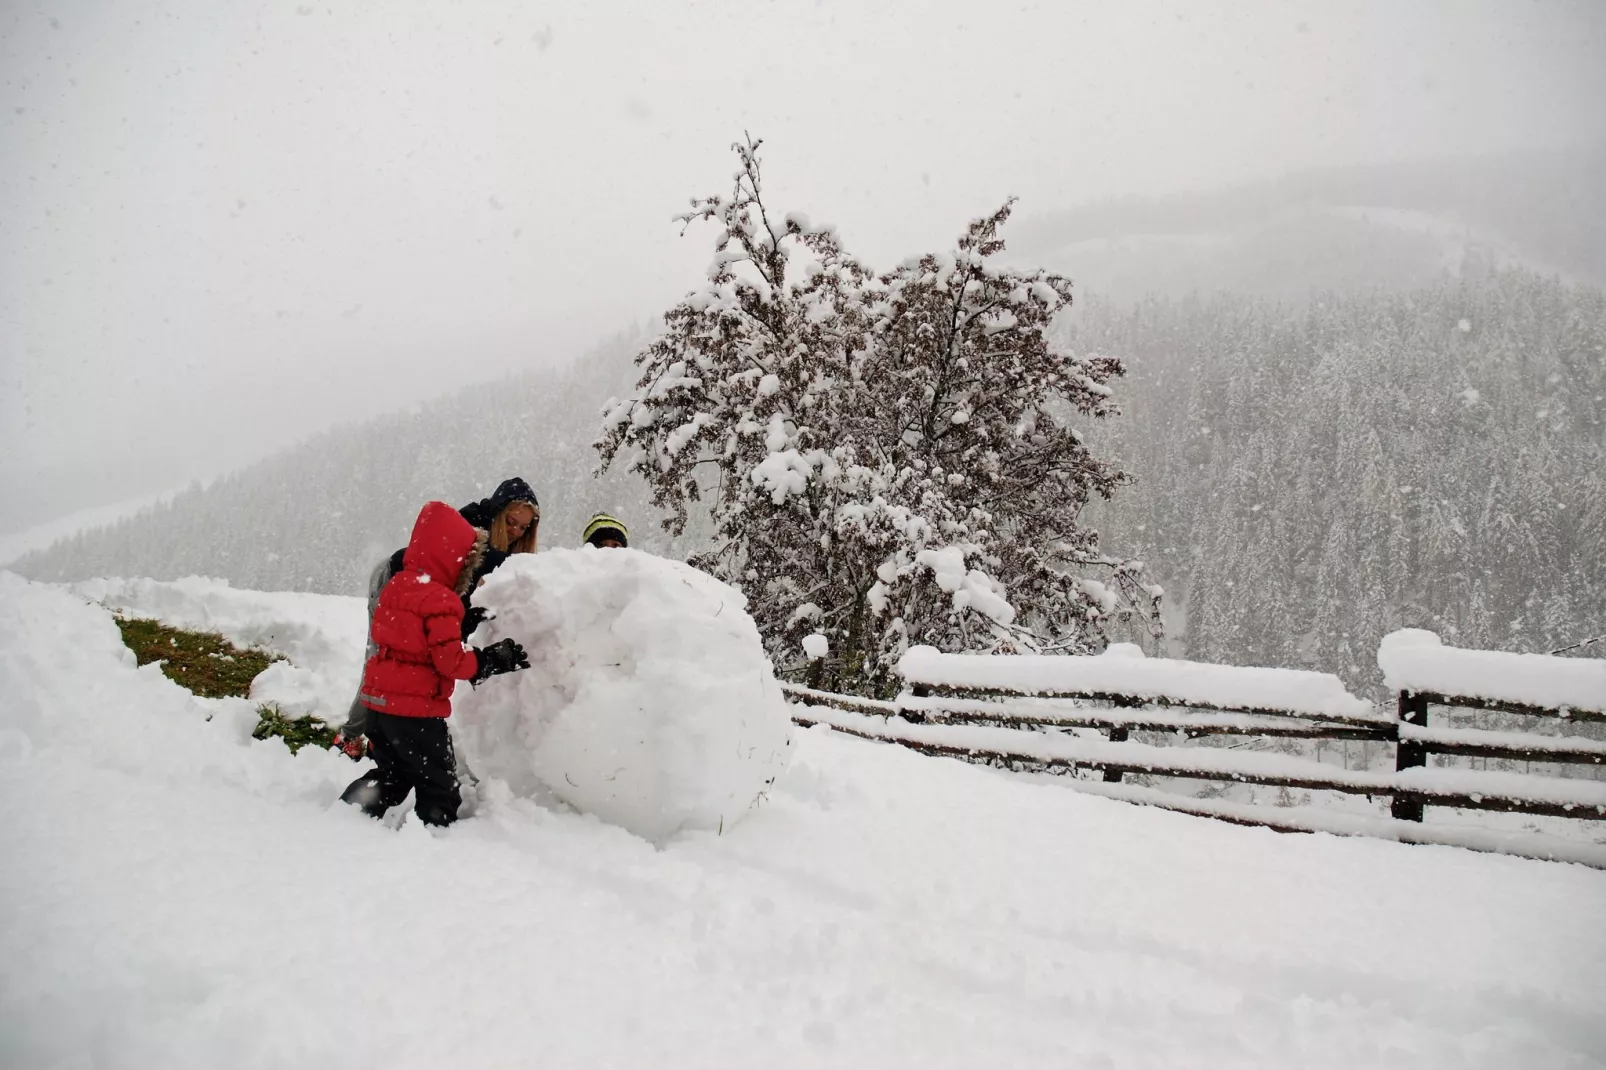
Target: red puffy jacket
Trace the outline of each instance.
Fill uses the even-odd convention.
[[[485,534],[472,526],[452,506],[433,501],[422,508],[405,552],[403,567],[381,590],[373,618],[371,637],[378,651],[366,663],[360,700],[370,710],[406,717],[448,717],[456,680],[473,678],[478,667],[477,655],[460,638],[465,609],[456,585],[472,576],[475,556],[484,552]]]

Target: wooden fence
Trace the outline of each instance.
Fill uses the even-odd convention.
[[[1569,701],[1545,704],[1483,692],[1469,695],[1443,685],[1459,677],[1456,655],[1485,653],[1436,647],[1423,658],[1394,654],[1395,674],[1416,684],[1438,683],[1438,690],[1399,690],[1396,710],[1381,710],[1349,693],[1335,676],[1297,670],[1241,668],[1132,657],[966,657],[917,648],[899,665],[907,690],[892,701],[869,700],[786,685],[797,721],[935,754],[1024,771],[1102,773],[1100,781],[1071,780],[1076,789],[1242,824],[1453,845],[1606,867],[1606,846],[1536,833],[1422,824],[1426,806],[1606,820],[1606,781],[1434,766],[1431,755],[1606,765],[1606,742],[1575,736],[1430,726],[1427,713],[1435,706],[1496,710],[1575,722],[1606,721],[1606,661],[1495,654],[1528,673],[1572,673],[1572,688],[1549,689]],[[1391,801],[1391,818],[1303,807],[1269,807],[1177,795],[1123,782],[1128,773],[1381,797]],[[1176,745],[1214,735],[1269,740],[1366,741],[1394,746],[1394,771],[1341,769],[1292,754]]]

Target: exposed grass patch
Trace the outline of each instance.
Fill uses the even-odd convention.
[[[310,715],[297,718],[288,717],[275,704],[265,703],[258,706],[259,722],[252,734],[257,740],[263,740],[276,736],[284,739],[292,754],[304,746],[311,745],[326,749],[332,746],[337,731],[321,719]]]
[[[139,666],[160,661],[164,675],[200,697],[249,697],[250,686],[257,675],[282,656],[259,650],[238,648],[218,634],[176,628],[154,620],[125,618],[113,615],[125,643],[134,653]],[[287,717],[275,703],[263,703],[257,707],[259,720],[252,737],[261,740],[276,736],[283,738],[292,753],[307,745],[330,748],[337,731],[317,716]]]
[[[163,674],[200,697],[248,697],[251,683],[257,675],[281,657],[264,651],[238,648],[217,634],[175,628],[158,621],[115,616],[125,644],[134,652],[138,665],[161,661]]]

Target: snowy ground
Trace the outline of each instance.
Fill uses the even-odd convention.
[[[810,729],[765,807],[727,835],[687,834],[659,848],[586,817],[501,798],[446,832],[375,824],[334,802],[355,768],[340,757],[249,740],[250,703],[198,700],[126,657],[107,613],[75,592],[0,577],[0,1066],[188,1067],[693,1066],[1554,1067],[1606,1065],[1606,873],[1575,866],[1328,836],[1281,836],[1081,795],[1057,786]],[[103,584],[93,594],[175,620],[282,643],[309,664],[284,671],[276,688],[343,706],[356,670],[362,607],[354,600],[235,592],[209,584]]]

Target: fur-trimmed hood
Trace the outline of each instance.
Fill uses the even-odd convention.
[[[475,540],[466,557],[454,589],[459,596],[466,600],[469,596],[476,578],[479,573],[489,546],[489,532],[482,528],[474,526]]]

